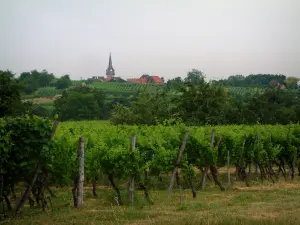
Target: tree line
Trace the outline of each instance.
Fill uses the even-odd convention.
[[[168,81],[166,91],[159,92],[154,95],[147,93],[140,93],[126,106],[118,103],[113,109],[110,118],[112,123],[117,124],[146,124],[150,125],[167,120],[182,120],[185,124],[192,125],[211,125],[234,124],[283,124],[296,123],[300,121],[300,89],[283,89],[277,86],[269,87],[265,88],[260,91],[250,91],[246,94],[242,96],[229,93],[222,83],[218,82],[206,82],[204,74],[200,71],[194,70],[187,74],[185,79],[178,78]],[[283,78],[278,75],[278,79]]]
[[[247,76],[240,75],[236,75],[230,76],[226,79],[222,79],[218,81],[214,81],[215,83],[224,85],[228,86],[241,87],[248,87],[273,88],[277,86],[284,85],[284,87],[291,89],[295,89],[298,87],[298,83],[300,79],[296,77],[287,77],[284,75],[278,74],[280,75],[274,74],[251,74]]]
[[[70,87],[72,83],[72,82],[69,75],[63,75],[63,76],[59,78],[55,77],[56,76],[51,73],[47,73],[49,72],[45,70],[43,70],[40,72],[36,70],[33,70],[29,72],[24,72],[20,74],[19,78],[17,78],[20,82],[20,83],[23,87],[22,91],[26,94],[31,94],[35,92],[38,88],[47,87],[54,87],[57,89],[65,89]]]
[[[32,114],[41,116],[52,116],[58,113],[60,121],[73,120],[92,120],[101,119],[105,120],[109,119],[113,124],[142,124],[153,125],[166,120],[172,121],[181,121],[188,125],[210,125],[233,124],[283,124],[296,123],[300,121],[300,89],[287,88],[283,89],[279,86],[272,86],[264,88],[259,91],[250,91],[244,95],[236,95],[228,91],[225,85],[220,81],[207,82],[204,74],[200,71],[194,69],[188,73],[185,78],[175,78],[167,82],[164,89],[162,88],[153,93],[145,91],[141,91],[135,94],[131,93],[125,94],[112,95],[100,89],[79,85],[64,90],[61,96],[54,101],[54,112],[50,115],[42,106],[23,101],[21,100],[21,96],[29,86],[32,90],[45,85],[50,85],[69,79],[69,77],[63,77],[57,80],[54,75],[44,71],[41,72],[33,71],[29,73],[22,73],[19,78],[15,78],[11,72],[7,71],[0,71],[1,98],[0,105],[0,116],[15,116],[25,114]],[[263,79],[272,81],[276,78],[278,82],[285,82],[289,79],[279,75],[270,75],[270,77],[258,75],[256,80]],[[35,84],[31,88],[31,81]],[[252,75],[249,79],[255,80]],[[268,81],[264,81],[266,85]]]
[[[262,89],[261,91],[253,91],[241,96],[230,93],[222,84],[215,82],[206,82],[204,74],[200,71],[196,70],[191,70],[184,79],[176,78],[168,82],[165,89],[161,89],[154,93],[145,91],[141,91],[136,94],[124,97],[116,98],[112,101],[107,98],[107,94],[100,90],[81,86],[67,90],[63,93],[62,97],[55,101],[55,110],[60,116],[60,120],[108,119],[114,124],[140,124],[153,125],[162,122],[166,120],[181,121],[188,125],[211,125],[234,124],[254,124],[258,123],[265,124],[286,124],[299,122],[300,118],[300,90],[294,89],[282,89],[277,86]]]
[[[70,87],[72,82],[69,75],[65,75],[57,79],[52,73],[49,73],[45,70],[38,72],[36,69],[30,72],[26,72],[22,73],[18,78],[10,71],[0,71],[0,117],[9,116],[17,116],[26,114],[30,114],[47,117],[51,116],[46,108],[28,101],[22,101],[23,96],[25,95],[34,93],[37,89],[44,87],[53,87],[61,90],[66,89]]]

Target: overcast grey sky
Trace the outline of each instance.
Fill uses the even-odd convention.
[[[36,69],[40,70],[45,69],[57,75],[70,74],[73,79],[86,78],[93,76],[104,76],[110,49],[112,53],[113,65],[116,71],[116,75],[124,78],[137,77],[144,73],[155,74],[169,79],[178,76],[184,77],[190,69],[196,68],[204,71],[208,78],[220,78],[235,74],[247,75],[253,73],[274,73],[300,77],[300,0],[294,0],[0,0],[0,70],[11,70],[18,75],[22,72]]]

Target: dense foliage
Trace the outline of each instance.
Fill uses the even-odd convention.
[[[105,95],[101,90],[97,89],[93,89],[86,87],[82,87],[78,86],[78,87],[71,89],[68,91],[63,92],[62,96],[54,101],[56,113],[59,113],[60,117],[60,120],[64,121],[65,120],[72,120],[95,119],[102,119],[103,117]]]
[[[176,79],[167,85],[177,89],[175,93],[170,91],[166,92],[162,91],[152,95],[148,93],[139,93],[136,98],[133,98],[128,106],[116,105],[112,112],[110,120],[115,124],[150,124],[154,125],[158,121],[175,118],[183,120],[184,123],[190,125],[210,125],[233,124],[254,124],[258,123],[265,124],[281,124],[298,123],[300,120],[300,90],[294,90],[275,88],[256,89],[242,90],[243,93],[233,91],[213,82],[205,82],[202,73],[195,71],[189,73],[185,81],[181,83]],[[198,74],[198,79],[195,78]]]
[[[238,175],[243,180],[248,176],[247,182],[254,178],[269,179],[274,181],[279,178],[278,172],[273,169],[275,165],[284,176],[288,177],[286,169],[289,169],[291,176],[295,176],[295,169],[299,163],[300,126],[294,125],[282,126],[278,125],[274,126],[269,125],[243,126],[187,127],[180,123],[175,123],[171,126],[169,122],[155,126],[113,126],[95,121],[84,121],[79,123],[71,122],[64,123],[59,126],[52,148],[55,160],[51,162],[51,182],[62,184],[72,184],[72,175],[76,169],[76,148],[79,136],[83,135],[85,139],[86,165],[86,180],[94,181],[101,171],[102,172],[119,180],[127,179],[129,175],[134,174],[138,185],[149,185],[148,176],[157,176],[172,172],[180,145],[186,129],[191,130],[181,164],[182,175],[187,179],[193,179],[195,172],[194,167],[203,171],[208,164],[217,168],[226,166],[228,150],[231,164],[238,168]],[[130,138],[132,134],[137,134],[135,153],[130,153]],[[215,147],[212,147],[212,130],[214,130],[213,142]],[[246,167],[250,172],[247,176]],[[145,177],[145,170],[148,175]]]
[[[300,118],[299,110],[300,106],[300,93],[296,86],[299,79],[292,77],[287,78],[283,75],[261,74],[245,76],[238,75],[232,76],[225,80],[207,82],[203,72],[193,68],[185,78],[178,77],[168,81],[166,84],[156,85],[152,83],[142,84],[111,82],[88,81],[88,83],[72,83],[68,74],[58,79],[46,71],[39,72],[35,70],[28,73],[22,73],[19,79],[12,78],[11,99],[21,94],[22,90],[21,86],[12,84],[22,83],[26,93],[28,88],[35,90],[32,94],[25,96],[32,98],[46,97],[56,101],[52,105],[20,104],[16,100],[14,105],[20,105],[15,109],[7,104],[7,110],[11,112],[1,115],[21,115],[25,113],[43,116],[53,116],[56,112],[60,114],[59,120],[109,119],[114,124],[141,124],[154,125],[167,119],[179,119],[188,125],[254,124],[258,123],[265,124],[286,124],[299,122]],[[49,101],[48,99],[37,99],[36,102]]]
[[[57,80],[55,84],[56,88],[59,89],[65,89],[69,88],[72,84],[72,82],[69,76],[70,75],[65,75],[63,76],[58,79]]]
[[[0,119],[0,177],[3,183],[1,183],[2,187],[0,195],[2,204],[3,198],[6,201],[8,210],[13,210],[9,200],[8,195],[15,195],[14,186],[20,182],[25,182],[30,184],[33,177],[41,171],[39,170],[46,171],[49,165],[49,160],[52,156],[51,154],[50,142],[52,131],[52,123],[49,119],[45,119],[37,117],[21,117]],[[21,209],[28,197],[29,192],[25,195],[22,198],[16,205],[16,212]],[[32,188],[32,185],[35,183],[35,179],[32,184],[28,187]]]
[[[51,82],[52,82],[55,80],[55,76],[51,73],[50,74],[45,70],[39,72],[36,70],[34,70],[30,72],[24,72],[20,74],[19,80],[23,83],[24,87],[24,91],[27,95],[28,94],[35,92],[38,88],[43,87],[50,86]]]
[[[239,75],[231,76],[226,79],[224,79],[217,82],[221,84],[228,86],[247,87],[259,87],[263,88],[270,87],[274,87],[278,85],[279,84],[284,84],[285,82],[286,76],[282,75],[264,74],[258,74],[254,75],[252,74],[247,76]]]
[[[2,117],[6,115],[13,115],[17,110],[19,106],[20,108],[21,100],[20,91],[22,87],[20,85],[16,79],[14,79],[14,75],[9,71],[0,71],[0,117]]]
[[[152,125],[170,118],[171,112],[173,108],[171,101],[172,97],[168,96],[166,92],[158,92],[152,94],[148,92],[141,92],[132,99],[128,105],[118,104],[114,105],[110,119],[113,124],[143,124]]]
[[[13,118],[0,119],[1,174],[4,178],[4,196],[8,196],[13,189],[14,185],[21,181],[30,182],[39,162],[40,174],[38,180],[43,180],[43,174],[47,174],[47,185],[72,185],[76,181],[78,137],[84,136],[85,142],[85,180],[95,183],[100,173],[106,174],[119,198],[119,204],[123,203],[119,194],[119,182],[126,179],[130,176],[135,176],[136,186],[148,191],[148,196],[151,177],[164,176],[172,171],[177,157],[179,148],[186,130],[190,132],[180,165],[181,177],[188,181],[185,185],[191,187],[197,182],[194,178],[196,172],[195,168],[204,171],[209,168],[216,184],[224,191],[223,183],[218,174],[218,168],[226,166],[229,154],[231,165],[235,165],[237,169],[237,175],[240,179],[245,181],[247,185],[251,185],[251,180],[259,178],[263,180],[268,179],[274,183],[279,178],[280,174],[287,178],[289,173],[292,180],[295,175],[295,168],[300,165],[300,129],[299,125],[275,126],[267,125],[243,126],[187,127],[183,124],[170,121],[154,126],[114,126],[98,121],[68,122],[59,125],[53,140],[51,142],[51,131],[52,121],[35,117]],[[130,139],[132,134],[136,134],[136,148],[130,152]],[[204,188],[206,182],[201,182]],[[208,176],[204,172],[201,176]],[[38,195],[34,191],[32,195]],[[277,167],[277,171],[273,170]]]
[[[27,114],[31,114],[42,116],[49,116],[49,113],[45,111],[42,107],[36,104],[33,104],[29,102],[23,102],[21,99],[21,91],[23,87],[22,86],[18,80],[14,78],[14,74],[13,74],[9,71],[0,71],[0,119],[1,117],[10,116],[18,116]]]
[[[48,87],[54,87],[57,89],[65,89],[71,86],[72,82],[69,76],[70,75],[65,75],[59,78],[56,78],[53,73],[49,73],[45,70],[44,70],[40,72],[36,70],[34,70],[30,72],[25,72],[21,73],[20,77],[18,78],[22,84],[23,84],[24,88],[23,90],[25,94],[31,94],[38,90],[39,88]]]

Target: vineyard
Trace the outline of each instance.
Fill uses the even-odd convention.
[[[227,87],[229,93],[230,93],[234,95],[244,96],[245,95],[251,93],[249,94],[256,92],[262,92],[263,90],[263,88],[246,87],[238,87],[230,86],[232,87]]]
[[[117,205],[134,205],[139,195],[144,195],[145,200],[150,204],[158,204],[159,199],[152,197],[152,191],[163,190],[171,196],[174,188],[180,191],[180,205],[182,205],[182,189],[189,189],[191,198],[197,198],[197,190],[205,190],[209,185],[214,184],[218,187],[220,191],[230,190],[236,181],[244,182],[245,187],[255,186],[258,182],[275,184],[280,181],[287,181],[294,180],[299,169],[300,125],[278,126],[261,125],[251,126],[188,127],[180,123],[171,126],[167,123],[154,126],[115,126],[97,121],[67,122],[53,125],[49,119],[29,118],[0,119],[1,166],[2,186],[3,208],[16,215],[23,207],[27,198],[32,206],[35,202],[40,203],[43,210],[50,206],[51,200],[45,197],[47,192],[54,196],[51,186],[74,187],[68,192],[73,194],[74,206],[76,206],[76,195],[78,179],[78,163],[77,152],[80,136],[84,150],[84,167],[85,185],[91,185],[91,194],[96,197],[101,191],[97,191],[97,183],[102,182],[105,177],[115,192]],[[13,209],[9,196],[15,196],[15,188],[21,181],[30,184],[21,195],[21,201],[17,202]],[[225,168],[226,176],[220,176],[220,168]],[[122,183],[129,183],[129,188],[123,187]],[[127,190],[128,197],[124,196],[123,190]],[[229,169],[235,167],[235,172]],[[136,189],[140,190],[137,195]]]
[[[101,89],[106,92],[111,93],[137,93],[135,92],[146,90],[152,93],[154,93],[158,90],[163,88],[165,86],[149,83],[145,84],[141,84],[124,82],[125,83],[119,82],[94,82],[89,86]]]
[[[180,165],[182,176],[192,180],[196,168],[201,171],[211,171],[214,180],[221,190],[225,189],[219,181],[217,168],[226,166],[230,158],[230,165],[235,165],[238,170],[238,176],[249,186],[252,178],[268,179],[274,183],[281,175],[286,178],[295,176],[295,167],[299,165],[298,156],[300,140],[300,129],[299,125],[281,126],[234,126],[200,127],[185,127],[182,123],[175,126],[162,125],[154,126],[118,126],[104,125],[94,121],[88,121],[79,123],[70,122],[61,124],[58,129],[54,140],[56,151],[62,154],[68,149],[75,154],[73,150],[79,136],[84,136],[86,141],[87,161],[89,166],[87,179],[92,180],[94,171],[102,171],[108,175],[112,174],[118,179],[124,179],[133,173],[140,180],[145,181],[144,172],[157,175],[171,173],[183,138],[187,128],[190,132]],[[133,154],[130,150],[130,134],[136,134],[136,148]],[[63,182],[67,179],[61,178],[52,182]],[[69,168],[62,174],[68,174]],[[60,166],[52,165],[53,169]],[[204,183],[201,188],[206,188]],[[63,162],[65,166],[66,158]]]
[[[152,93],[154,93],[158,90],[160,90],[164,88],[164,86],[150,83],[146,84],[141,84],[131,83],[125,82],[127,83],[115,82],[94,82],[89,86],[101,89],[109,93],[135,93],[139,91],[146,90]],[[232,87],[227,87],[228,92],[234,95],[238,95],[243,96],[247,94],[248,93],[260,92],[264,89],[260,88],[246,87],[236,87],[230,86]]]
[[[156,92],[165,88],[165,85],[159,85],[151,83],[146,84],[142,84],[123,82],[125,83],[119,82],[93,82],[92,84],[88,84],[88,87],[96,88],[102,90],[109,95],[129,95],[134,94],[140,91],[144,91],[145,90],[151,93],[156,93]],[[24,95],[23,98],[26,99],[38,98],[45,97],[49,98],[57,96],[62,94],[62,90],[59,90],[54,87],[42,87],[33,93],[29,95]],[[243,96],[249,93],[260,92],[264,89],[261,88],[245,87],[227,87],[228,92],[234,95]],[[82,81],[72,81],[73,87],[81,85]],[[170,93],[175,94],[179,92],[172,90]]]

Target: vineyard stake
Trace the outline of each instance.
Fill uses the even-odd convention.
[[[220,187],[221,191],[225,191],[225,189],[222,184],[220,180],[219,179],[218,169],[214,163],[211,163],[210,166],[210,170],[214,181],[216,185],[218,185]],[[213,128],[212,132],[211,141],[211,147],[214,148],[216,149],[214,150],[218,150],[220,144],[222,140],[222,136],[221,135],[218,141],[216,146],[214,146],[215,131]]]
[[[78,175],[77,192],[77,203],[76,208],[79,208],[83,206],[83,194],[84,176],[84,137],[81,136],[79,139],[78,157]]]
[[[231,151],[227,150],[227,162],[228,176],[228,187],[229,187],[231,183],[230,178],[230,152]]]
[[[179,167],[182,155],[185,148],[188,137],[190,133],[190,132],[191,131],[187,130],[183,139],[181,147],[179,151],[178,157],[175,165],[174,168],[170,181],[169,187],[168,189],[169,197],[172,193],[172,190],[173,186],[176,173],[178,171],[178,167]]]
[[[130,175],[129,184],[129,200],[130,204],[133,204],[134,202],[134,174],[132,174]],[[130,151],[132,155],[135,149],[136,140],[136,136],[135,134],[131,136]]]
[[[209,163],[207,163],[204,169],[203,174],[201,180],[201,190],[203,190],[205,188],[206,184],[206,178],[208,175],[209,167]],[[215,129],[212,129],[211,138],[210,147],[212,148],[214,147],[215,137]]]

